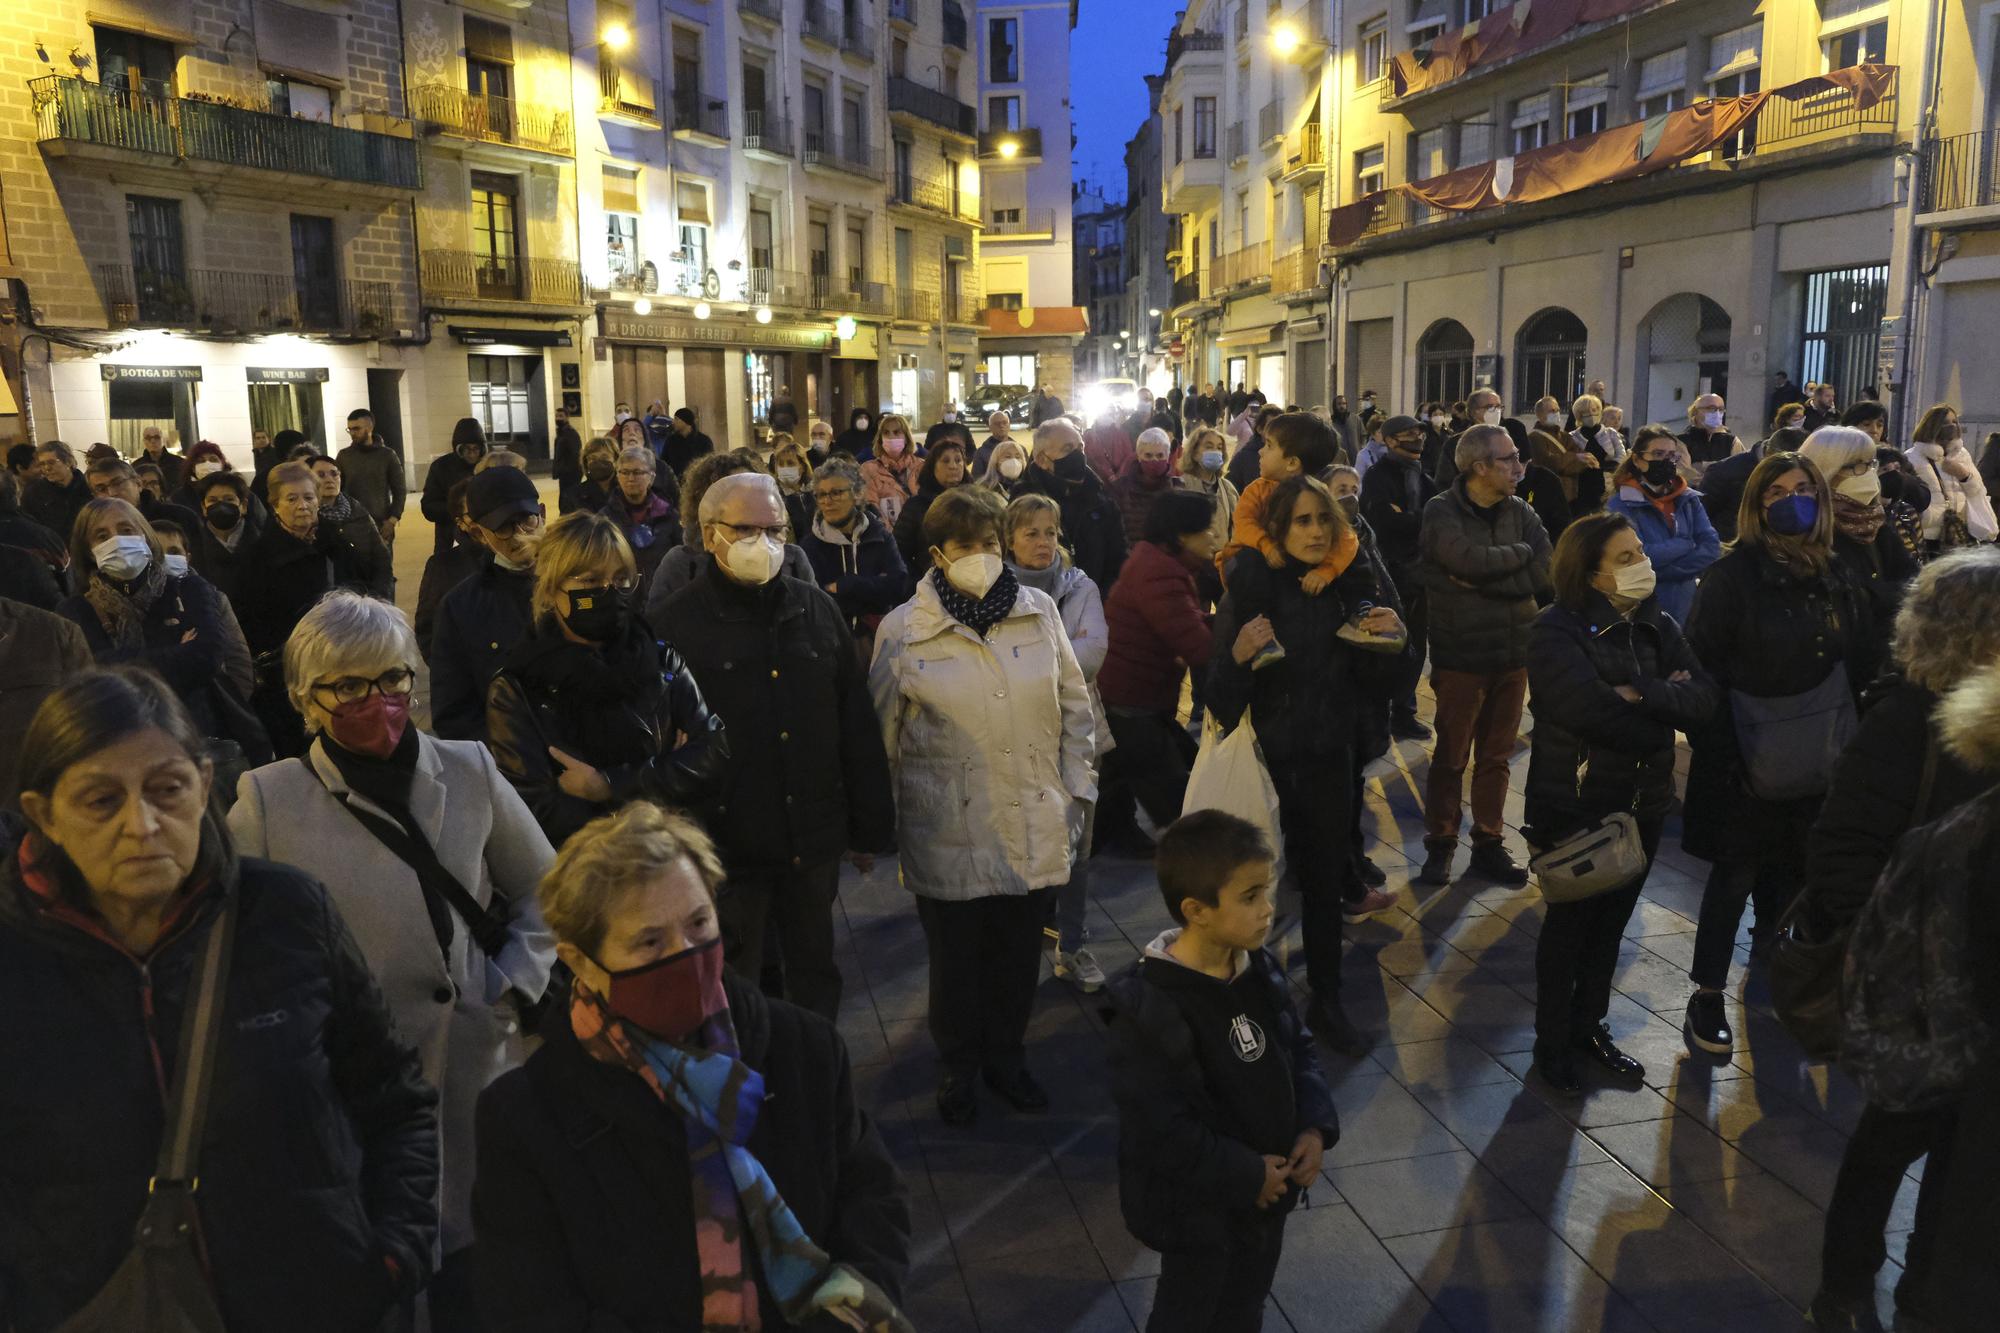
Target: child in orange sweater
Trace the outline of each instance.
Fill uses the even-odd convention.
[[[1235,507],[1231,540],[1216,556],[1218,570],[1226,580],[1229,562],[1246,548],[1259,551],[1273,570],[1286,562],[1281,542],[1265,529],[1262,517],[1280,483],[1300,475],[1316,476],[1338,461],[1334,433],[1318,419],[1302,413],[1289,414],[1274,422],[1259,452],[1259,479],[1243,490]],[[1301,579],[1301,588],[1309,595],[1318,595],[1353,564],[1360,547],[1353,529],[1343,524],[1327,557]]]

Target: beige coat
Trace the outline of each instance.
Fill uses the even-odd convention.
[[[1054,600],[1033,588],[1021,587],[1012,611],[984,640],[945,612],[932,582],[925,578],[914,597],[885,617],[878,629],[869,682],[893,774],[897,800],[901,873],[905,887],[919,896],[952,900],[1014,894],[1065,883],[1071,874],[1072,805],[1097,798],[1091,696]]]
[[[421,1054],[425,1076],[440,1092],[443,1254],[471,1244],[470,1198],[474,1172],[473,1112],[480,1091],[527,1055],[515,1008],[506,993],[539,1000],[548,983],[555,945],[536,904],[535,890],[554,858],[552,847],[483,744],[421,736],[410,810],[443,864],[483,906],[498,896],[512,904],[512,939],[497,959],[488,959],[455,916],[449,964],[439,948],[416,873],[373,836],[335,797],[349,789],[317,739],[304,760],[282,760],[244,774],[228,821],[243,854],[291,864],[322,881],[373,971],[401,1033]],[[356,795],[355,806],[389,816]]]

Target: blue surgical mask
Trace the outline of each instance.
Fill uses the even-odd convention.
[[[1809,494],[1794,494],[1781,498],[1766,509],[1767,522],[1774,533],[1786,536],[1798,536],[1810,532],[1816,524],[1819,512],[1817,497]]]
[[[1200,465],[1205,469],[1211,471],[1220,470],[1224,464],[1224,456],[1221,450],[1207,450],[1202,452],[1199,458]]]

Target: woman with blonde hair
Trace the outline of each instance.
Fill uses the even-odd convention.
[[[1239,495],[1238,489],[1226,474],[1227,458],[1227,438],[1215,427],[1202,426],[1189,433],[1180,452],[1179,468],[1183,489],[1209,497],[1212,509],[1210,530],[1218,550],[1228,544],[1232,533],[1234,513]]]
[[[793,542],[801,545],[810,526],[814,510],[812,491],[814,468],[805,449],[799,445],[789,433],[780,432],[772,435],[768,466],[771,474],[777,482],[792,529]]]
[[[1873,437],[1854,427],[1826,426],[1814,431],[1798,452],[1817,465],[1833,489],[1834,553],[1868,592],[1882,649],[1886,652],[1890,629],[1910,581],[1916,576],[1921,566],[1890,522]]]
[[[893,530],[904,505],[917,495],[924,455],[917,448],[906,417],[892,413],[881,418],[871,446],[871,457],[861,464],[865,500]]]
[[[1003,501],[1011,500],[1018,491],[1028,464],[1027,449],[1018,441],[1009,438],[996,441],[989,453],[985,469],[976,483],[999,494]]]
[[[633,552],[615,523],[599,514],[577,511],[551,524],[538,549],[532,598],[533,627],[489,684],[487,699],[488,742],[496,761],[556,845],[592,818],[640,797],[689,805],[713,794],[728,755],[721,717],[711,713],[691,672],[675,649],[657,638],[631,607],[639,576]]]

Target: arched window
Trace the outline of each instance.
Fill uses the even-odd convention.
[[[1683,419],[1690,403],[1701,394],[1712,393],[1727,397],[1732,318],[1720,304],[1701,294],[1684,292],[1663,300],[1639,324],[1642,378],[1637,398],[1645,407],[1644,420],[1676,423]],[[1745,403],[1744,418],[1762,421],[1763,403]]]
[[[1531,412],[1538,398],[1551,395],[1566,407],[1582,392],[1585,382],[1586,326],[1572,312],[1561,308],[1548,308],[1525,322],[1517,338],[1514,411]]]
[[[1474,340],[1468,329],[1456,320],[1444,319],[1433,324],[1422,335],[1417,344],[1418,402],[1437,401],[1447,406],[1463,399],[1471,392]]]

